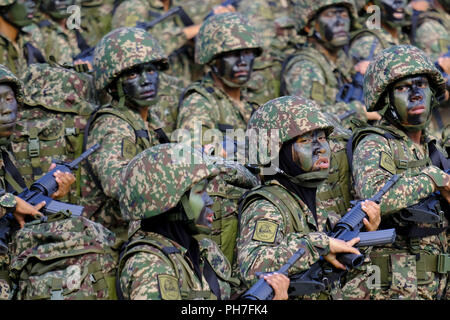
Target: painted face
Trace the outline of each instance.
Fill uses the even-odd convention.
[[[13,89],[8,85],[4,84],[0,84],[0,137],[4,138],[5,137],[9,137],[12,133],[14,129],[16,123],[17,115],[17,103]]]
[[[68,7],[76,4],[76,0],[43,0],[41,5],[42,11],[49,14],[53,17],[58,19],[67,17],[71,14],[67,12]]]
[[[4,15],[4,18],[15,26],[22,27],[26,26],[32,23],[35,14],[36,6],[35,2],[30,0],[19,0],[14,3]]]
[[[401,125],[408,130],[414,131],[421,130],[428,120],[431,110],[431,106],[432,92],[429,86],[429,82],[425,76],[412,76],[396,82],[390,92],[390,101],[395,110]]]
[[[253,67],[253,63],[255,58],[255,54],[253,50],[249,49],[243,50],[238,50],[226,53],[216,59],[216,63],[214,66],[215,73],[223,80],[226,85],[233,87],[240,87],[246,83],[250,78]]]
[[[292,147],[293,162],[297,164],[303,171],[310,172],[324,170],[328,171],[330,160],[331,151],[324,131],[322,130],[315,130],[311,132],[308,132],[298,137]]]
[[[401,26],[405,19],[405,9],[407,4],[405,0],[381,0],[381,9],[382,19],[387,22],[393,25],[397,26]]]
[[[351,22],[349,12],[347,8],[340,6],[332,6],[322,11],[319,15],[316,22],[316,36],[321,40],[328,46],[334,48],[339,48],[344,46],[349,43],[349,38],[350,26]]]
[[[205,179],[193,186],[190,191],[188,201],[190,207],[195,219],[195,224],[198,230],[201,232],[201,230],[210,230],[212,227],[212,225],[214,214],[213,210],[209,207],[213,204],[213,201],[206,191],[208,181]]]
[[[156,99],[158,90],[159,76],[156,66],[150,63],[146,63],[137,66],[126,72],[120,77],[120,81],[122,81],[123,90],[127,101],[130,106],[139,108],[142,107],[146,107],[150,105],[152,101]]]

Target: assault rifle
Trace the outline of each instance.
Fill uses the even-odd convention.
[[[158,24],[167,19],[173,16],[178,15],[180,18],[184,26],[190,26],[194,24],[190,17],[189,17],[181,6],[175,6],[163,14],[156,18],[148,22],[145,22],[139,21],[136,23],[136,27],[139,28],[146,30],[150,30],[151,29]]]
[[[231,5],[237,10],[239,6],[239,5],[242,0],[225,0],[219,5],[225,7],[229,5]],[[214,11],[212,9],[204,19],[205,20],[214,15]]]
[[[449,205],[445,199],[443,199],[439,191],[432,193],[428,198],[423,199],[416,204],[409,207],[405,209],[400,213],[400,217],[404,220],[419,223],[431,223],[429,224],[439,223],[441,220],[441,214],[450,214],[450,210]],[[450,175],[450,169],[446,171]]]
[[[364,75],[358,72],[353,76],[352,83],[346,83],[340,88],[336,98],[336,102],[343,102],[348,103],[355,100],[365,103],[364,102],[363,86],[364,80]],[[376,46],[378,42],[375,38],[371,47],[369,56],[365,60],[372,61],[373,57]]]
[[[274,293],[273,288],[267,283],[265,279],[262,278],[257,281],[257,283],[250,288],[247,292],[242,295],[241,300],[272,300]],[[288,271],[297,261],[300,257],[304,255],[305,252],[303,248],[301,248],[294,253],[285,265],[284,265],[277,271],[275,273],[283,274],[287,276],[288,275]],[[259,276],[259,274],[256,275]]]
[[[335,268],[321,257],[319,261],[313,264],[310,269],[302,273],[297,274],[290,277],[290,286],[288,292],[289,296],[298,296],[320,292],[326,289],[331,289],[339,282],[346,271],[359,266],[363,263],[364,258],[362,254],[359,255],[347,253],[338,255],[336,259],[346,266],[347,270],[340,270]],[[356,237],[360,237],[360,242],[355,246],[371,246],[389,244],[395,241],[396,234],[395,229],[390,229],[368,232],[359,232],[363,227],[363,219],[367,216],[361,206],[362,200],[356,202],[353,208],[348,212],[337,222],[329,236],[341,240],[348,241]],[[379,203],[382,197],[399,179],[400,175],[394,175],[370,200]]]
[[[62,212],[70,214],[74,216],[79,216],[83,213],[84,207],[54,200],[50,196],[57,191],[58,185],[53,175],[56,171],[67,172],[71,172],[77,169],[78,165],[90,155],[97,150],[100,146],[99,144],[95,144],[70,163],[63,163],[57,164],[55,168],[50,171],[31,185],[29,189],[27,188],[19,194],[17,196],[34,206],[44,201],[46,202],[45,206],[39,210],[45,215],[41,218],[43,222],[47,221],[47,216]],[[7,242],[7,238],[10,233],[13,219],[13,214],[9,213],[0,219],[0,254],[6,253],[8,249]]]

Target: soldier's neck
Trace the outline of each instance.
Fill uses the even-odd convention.
[[[240,102],[241,100],[241,90],[239,87],[237,88],[230,87],[223,83],[223,81],[212,72],[211,74],[215,84],[226,93],[229,97],[231,99],[235,101]]]
[[[415,144],[420,145],[421,143],[422,134],[422,130],[414,132],[406,132],[406,133],[408,136]]]
[[[162,1],[163,5],[163,9],[164,11],[168,11],[170,7],[171,3],[171,1],[169,0],[164,0]]]
[[[395,27],[390,26],[384,23],[382,23],[383,30],[384,28],[394,39],[398,39],[399,37],[399,29]]]
[[[14,43],[16,43],[17,37],[18,37],[19,29],[14,26],[7,21],[2,17],[0,15],[0,33],[10,41]]]
[[[336,50],[332,50],[334,51],[328,49],[320,43],[317,39],[313,38],[310,38],[309,41],[314,44],[314,47],[323,54],[326,55],[324,56],[335,64],[338,58],[338,53],[340,49],[338,47]]]
[[[437,9],[445,10],[444,9],[444,7],[440,4],[438,0],[434,0],[432,1],[433,5],[432,6]]]

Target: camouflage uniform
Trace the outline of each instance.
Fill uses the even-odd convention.
[[[281,76],[281,94],[303,96],[316,101],[320,104],[322,111],[332,113],[340,117],[342,122],[345,127],[350,127],[349,119],[353,118],[357,118],[361,120],[367,120],[365,113],[364,107],[359,101],[353,101],[347,104],[343,102],[336,103],[336,96],[340,88],[343,84],[352,82],[352,77],[353,64],[343,49],[339,50],[337,59],[335,63],[329,59],[319,48],[317,45],[307,42],[303,47],[284,61]],[[303,32],[303,28],[308,25],[318,11],[322,8],[331,5],[344,5],[348,8],[353,21],[356,16],[354,4],[352,0],[340,1],[342,0],[324,0],[311,2],[300,0],[295,0],[294,15],[298,23],[298,28],[299,32]]]
[[[185,90],[181,99],[177,122],[177,127],[184,129],[193,129],[197,123],[201,123],[202,132],[207,129],[218,129],[224,131],[231,128],[245,130],[248,121],[255,108],[255,103],[251,103],[246,97],[245,88],[241,94],[241,99],[239,103],[231,99],[224,91],[214,84],[211,74],[207,74],[201,81],[192,84]],[[218,54],[243,49],[256,49],[261,50],[259,38],[254,32],[253,28],[244,16],[234,13],[226,13],[210,17],[202,26],[197,37],[195,57],[197,63],[205,65],[211,63]],[[211,142],[204,140],[202,144]]]
[[[123,173],[124,184],[120,199],[121,210],[125,219],[131,219],[129,234],[129,243],[119,264],[120,284],[125,299],[158,300],[162,299],[166,300],[217,299],[203,274],[200,280],[194,272],[191,262],[186,254],[187,248],[157,233],[144,231],[142,219],[150,218],[163,214],[176,216],[183,213],[173,209],[194,185],[204,179],[213,179],[219,172],[218,168],[209,160],[193,149],[185,149],[190,156],[185,163],[176,161],[177,149],[175,144],[164,144],[147,149],[131,161]],[[202,271],[209,263],[217,277],[221,299],[229,299],[231,292],[231,265],[215,243],[207,238],[197,241],[200,248],[200,267]],[[152,187],[160,181],[165,181],[164,188],[156,189]],[[179,218],[172,218],[179,222]]]
[[[81,10],[81,25],[83,37],[85,38],[89,46],[94,47],[101,39],[101,38],[111,30],[111,24],[113,4],[114,0],[83,0]]]
[[[10,148],[10,138],[0,138],[0,145],[0,189],[3,193],[0,197],[0,218],[4,216],[7,212],[11,212],[16,206],[16,201],[13,194],[5,191],[11,188],[15,191],[21,191],[22,189],[10,175],[6,175],[3,154],[5,153],[15,166],[15,159]],[[9,253],[5,255],[0,255],[0,300],[4,300],[11,299],[10,283],[9,278],[9,266],[10,260]],[[23,86],[21,81],[9,70],[4,66],[0,64],[0,83],[10,85],[15,92],[15,96],[18,103],[22,103],[24,98],[23,93]]]
[[[375,194],[393,174],[401,174],[400,180],[388,192],[381,203],[382,220],[380,228],[395,227],[397,232],[395,244],[374,248],[370,256],[372,263],[380,267],[381,273],[381,288],[371,290],[371,297],[377,299],[442,299],[447,279],[447,272],[437,265],[438,256],[443,265],[450,258],[444,254],[449,250],[445,232],[426,233],[433,228],[449,227],[447,219],[441,214],[441,222],[434,224],[406,222],[399,217],[400,211],[426,197],[435,191],[434,184],[439,187],[446,184],[447,175],[437,167],[431,164],[429,156],[430,140],[426,132],[420,145],[414,144],[404,131],[389,122],[385,122],[380,125],[360,130],[354,135],[353,174],[355,191],[358,198],[369,198]],[[391,47],[381,52],[368,67],[364,82],[365,101],[369,111],[378,111],[384,115],[389,106],[388,102],[383,103],[382,97],[389,85],[401,78],[416,75],[426,74],[430,82],[430,86],[438,97],[444,90],[444,79],[424,53],[415,47],[405,45]],[[413,236],[416,229],[424,228],[424,235]]]
[[[150,115],[151,123],[144,121],[140,116],[139,112],[125,106],[125,97],[123,93],[119,95],[119,101],[113,100],[110,105],[104,106],[98,113],[90,126],[86,149],[98,142],[102,147],[90,157],[89,161],[92,167],[93,176],[85,170],[81,175],[82,195],[81,203],[85,206],[86,216],[114,231],[121,237],[126,230],[126,223],[122,220],[118,204],[119,192],[119,187],[122,183],[120,172],[135,155],[147,148],[159,143],[157,134],[152,129],[161,128],[159,121],[154,115]],[[115,80],[121,72],[143,63],[152,62],[167,68],[166,57],[155,39],[142,29],[130,28],[119,28],[108,33],[96,47],[94,55],[94,72],[95,86],[98,91],[106,90]]]
[[[253,190],[243,200],[239,234],[237,242],[237,261],[241,279],[248,288],[257,281],[256,272],[272,272],[280,268],[299,248],[304,248],[305,253],[288,272],[297,273],[304,271],[317,261],[321,255],[329,254],[329,239],[325,232],[328,224],[334,225],[339,216],[317,209],[317,223],[312,213],[303,201],[296,195],[274,180],[266,180],[264,186]],[[271,157],[276,158],[283,143],[307,132],[319,129],[326,130],[327,136],[331,133],[332,128],[312,101],[302,98],[287,96],[270,101],[258,109],[252,117],[248,125],[248,129],[260,130],[280,129],[280,142],[276,150],[271,150]],[[292,210],[281,210],[288,201],[299,215],[291,214]],[[260,166],[269,163],[271,159],[261,159]]]

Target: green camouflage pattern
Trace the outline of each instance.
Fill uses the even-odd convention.
[[[449,150],[448,148],[450,148],[450,124],[448,124],[444,129],[442,132],[442,136],[443,146]]]
[[[162,144],[145,150],[130,161],[122,174],[121,180],[125,182],[120,186],[120,208],[124,219],[129,220],[138,220],[152,217],[163,213],[175,207],[180,201],[182,196],[188,191],[197,183],[204,179],[210,179],[214,177],[219,173],[218,169],[199,152],[186,146],[187,149],[179,149],[176,144]],[[160,189],[155,190],[153,187],[159,181],[165,181]],[[181,154],[180,150],[185,150]],[[185,158],[178,159],[180,156]]]
[[[245,49],[256,49],[259,56],[262,52],[262,44],[259,36],[255,29],[244,15],[237,13],[226,13],[215,15],[207,19],[202,25],[197,35],[195,47],[195,62],[204,65],[209,63],[219,54],[236,50]]]
[[[81,22],[81,33],[83,37],[87,42],[89,46],[93,47],[100,41],[102,37],[112,30],[111,28],[111,24],[113,5],[114,0],[109,0],[105,1],[82,1],[81,12],[82,17]]]
[[[114,249],[116,245],[116,236],[106,228],[83,217],[58,218],[53,217],[46,223],[28,223],[15,234],[12,244],[10,273],[18,283],[18,300],[43,299],[74,300],[94,299],[98,300],[111,299],[115,297],[114,279],[117,264],[118,254]]]
[[[247,125],[247,130],[254,130],[258,133],[259,129],[268,130],[278,130],[279,138],[279,143],[276,150],[271,150],[271,157],[277,157],[283,143],[308,132],[319,129],[325,130],[327,136],[331,134],[333,128],[326,119],[324,115],[318,111],[319,109],[317,105],[314,101],[302,97],[292,96],[284,96],[270,101],[265,104],[255,111]],[[259,160],[261,165],[265,165],[271,161],[265,157]]]
[[[126,260],[120,274],[120,284],[125,299],[130,300],[202,300],[216,300],[203,274],[201,280],[195,275],[190,262],[186,255],[187,249],[157,233],[145,232],[140,229],[130,241],[137,240],[143,241],[148,240],[156,241],[167,247],[175,247],[180,253],[170,255],[170,261],[159,248],[145,243],[138,244],[127,252]],[[229,299],[232,293],[229,281],[231,277],[231,268],[230,264],[217,245],[208,238],[199,240],[200,254],[200,266],[202,270],[205,263],[209,263],[217,276],[222,301]],[[163,282],[168,276],[173,282]]]
[[[137,65],[144,63],[152,62],[160,65],[162,69],[167,69],[167,58],[162,49],[159,45],[156,39],[142,29],[134,28],[124,28],[116,29],[104,36],[95,49],[93,62],[95,85],[97,90],[101,91],[107,87],[123,72]]]
[[[23,103],[24,99],[24,93],[23,82],[15,75],[10,71],[10,69],[5,66],[0,64],[0,82],[1,84],[5,84],[12,85],[12,89],[14,90],[15,96],[16,99],[18,103]]]
[[[408,45],[400,45],[388,48],[379,53],[369,65],[364,78],[364,93],[365,105],[369,111],[377,111],[383,108],[384,104],[381,98],[388,86],[398,80],[405,77],[421,74],[426,74],[431,82],[430,86],[436,91],[436,98],[445,93],[445,80],[432,61],[426,56],[424,52],[416,47]]]
[[[355,4],[353,0],[320,0],[316,1],[302,0],[292,0],[293,12],[293,16],[297,23],[298,30],[301,30],[310,23],[311,20],[315,18],[316,14],[322,9],[331,6],[338,5],[342,5],[348,8],[348,9],[353,21],[355,21],[357,17],[356,8]]]
[[[16,200],[13,194],[11,193],[6,193],[0,197],[0,218],[4,216],[7,213],[8,209],[13,208],[16,206]]]
[[[372,196],[395,174],[404,171],[397,183],[385,194],[380,204],[382,217],[382,223],[381,228],[386,225],[396,228],[406,226],[404,222],[399,221],[396,214],[402,209],[414,204],[436,191],[434,185],[439,186],[445,185],[447,176],[443,171],[432,165],[423,165],[401,171],[394,166],[385,165],[392,162],[399,148],[403,149],[406,161],[416,161],[429,156],[428,146],[424,142],[419,146],[413,142],[405,133],[392,126],[388,126],[389,130],[400,137],[398,146],[393,145],[385,138],[378,134],[369,134],[360,141],[354,150],[353,167],[354,191],[357,198],[366,199]],[[375,299],[441,299],[447,278],[445,275],[428,271],[420,279],[416,273],[416,263],[415,254],[424,253],[435,255],[449,251],[445,232],[438,234],[418,239],[413,245],[406,236],[397,234],[395,244],[373,248],[371,258],[378,256],[390,256],[392,277],[389,283],[385,283],[382,287],[371,291],[371,297]],[[448,227],[448,220],[442,215],[439,226]],[[419,223],[417,227],[436,227],[434,225]],[[427,141],[426,135],[423,141]]]

